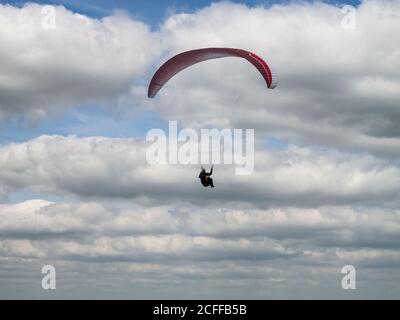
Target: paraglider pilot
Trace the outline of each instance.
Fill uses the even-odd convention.
[[[211,176],[213,172],[213,166],[208,174],[206,171],[202,166],[202,169],[200,173],[199,177],[203,186],[206,187],[210,187],[214,188],[214,185],[213,180],[211,177]]]

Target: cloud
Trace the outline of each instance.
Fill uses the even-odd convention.
[[[42,29],[42,6],[31,4],[20,9],[5,5],[1,5],[2,26],[0,34],[2,60],[0,82],[0,117],[6,119],[11,113],[32,121],[45,117],[50,112],[90,102],[98,104],[110,103],[121,112],[140,106],[157,112],[167,119],[177,119],[184,125],[197,127],[211,124],[224,127],[255,128],[259,134],[271,135],[295,144],[311,144],[353,152],[368,152],[376,156],[393,158],[399,156],[400,144],[398,127],[399,75],[399,49],[391,39],[400,34],[397,18],[400,14],[400,6],[396,1],[364,1],[356,10],[357,25],[355,31],[342,28],[343,15],[339,7],[323,3],[279,4],[268,7],[258,6],[254,7],[226,2],[216,3],[193,12],[170,15],[158,30],[150,31],[150,27],[119,12],[99,20],[76,14],[61,7],[56,7],[57,26],[55,30]],[[260,53],[278,72],[282,81],[277,91],[266,90],[258,75],[248,63],[229,59],[208,62],[185,71],[173,79],[161,92],[159,99],[151,101],[146,98],[146,82],[156,66],[175,53],[195,48],[211,46],[224,46],[245,48]]]
[[[119,244],[140,246],[150,251],[176,252],[185,251],[192,246],[200,247],[218,248],[225,242],[230,246],[247,248],[248,242],[239,240],[257,241],[263,238],[269,238],[279,251],[283,249],[272,240],[286,242],[295,247],[301,247],[301,243],[329,248],[339,247],[358,248],[386,248],[398,249],[397,236],[400,230],[400,214],[398,210],[390,209],[341,206],[327,206],[316,209],[307,209],[291,207],[283,208],[260,209],[254,206],[238,207],[234,204],[223,207],[216,207],[212,210],[189,204],[152,206],[135,204],[128,207],[102,204],[97,202],[67,203],[55,203],[42,200],[31,200],[20,203],[0,205],[0,237],[24,240],[58,240],[64,236],[67,242],[74,238],[89,238],[102,239],[110,248],[116,244],[111,242],[111,238],[120,239]],[[170,250],[164,250],[164,245],[171,245]],[[44,238],[37,238],[38,233]],[[129,241],[136,238],[137,242]]]
[[[28,4],[21,8],[0,4],[0,41],[2,45],[0,49],[0,120],[4,120],[15,114],[30,123],[47,117],[49,113],[57,113],[68,107],[90,103],[103,104],[109,102],[118,103],[119,96],[128,91],[132,81],[143,75],[158,53],[156,41],[146,24],[132,19],[120,11],[100,20],[74,13],[60,6],[55,6],[55,29],[43,29],[42,22],[48,13],[39,4]]]
[[[299,290],[303,296],[316,297],[319,289],[327,296],[343,297],[343,291],[335,291],[340,282],[340,269],[347,264],[354,264],[361,275],[358,281],[359,295],[380,294],[380,283],[393,283],[400,260],[397,236],[400,229],[400,212],[396,210],[369,209],[345,207],[327,207],[315,209],[284,208],[263,210],[252,207],[245,209],[218,207],[214,211],[190,205],[176,207],[172,205],[152,207],[137,205],[126,208],[106,205],[99,203],[57,203],[40,200],[32,200],[21,203],[0,205],[0,255],[2,262],[0,269],[0,281],[3,287],[9,283],[8,278],[2,278],[1,274],[14,274],[27,289],[26,293],[29,297],[31,287],[40,273],[40,264],[55,264],[59,277],[57,295],[66,297],[77,290],[78,296],[85,296],[85,290],[78,289],[83,285],[91,289],[90,297],[98,297],[96,288],[108,288],[109,294],[115,287],[128,296],[137,293],[132,287],[144,289],[140,291],[140,297],[163,296],[162,291],[178,298],[193,285],[204,288],[199,292],[193,293],[193,297],[222,297],[228,288],[235,293],[234,297],[288,297],[288,291]],[[45,233],[59,236],[37,238],[34,234],[43,228]],[[392,291],[391,296],[398,295],[398,287],[388,284]],[[371,292],[367,287],[377,279],[380,281]],[[76,232],[78,225],[82,233],[69,237],[64,235]],[[247,291],[252,286],[258,290]],[[388,239],[394,242],[388,247]]]
[[[7,195],[19,191],[30,191],[64,196],[72,195],[82,198],[148,199],[153,202],[188,201],[195,203],[205,200],[219,202],[246,202],[262,206],[300,206],[309,207],[325,205],[361,203],[368,204],[397,203],[400,180],[399,168],[389,162],[369,156],[362,156],[333,152],[320,152],[305,148],[291,146],[286,150],[257,151],[255,157],[255,172],[249,176],[235,176],[233,166],[221,165],[216,168],[215,178],[218,188],[211,194],[206,192],[197,180],[197,166],[149,165],[146,160],[146,151],[149,144],[139,139],[116,139],[101,137],[84,138],[55,136],[43,136],[23,143],[6,145],[0,148],[0,169],[1,187]]]
[[[168,44],[170,55],[194,48],[218,46],[245,48],[256,52],[265,58],[279,74],[280,84],[276,91],[267,90],[254,68],[246,62],[235,59],[227,59],[203,63],[183,72],[170,81],[155,101],[145,103],[156,109],[167,118],[176,119],[189,126],[215,125],[224,127],[247,128],[256,128],[258,134],[268,134],[293,143],[318,145],[353,152],[365,152],[384,157],[399,157],[400,135],[397,124],[400,118],[398,103],[400,99],[399,49],[391,39],[400,35],[400,28],[397,22],[400,15],[400,4],[394,1],[364,1],[356,10],[356,30],[349,30],[342,28],[343,15],[340,8],[320,2],[278,5],[267,8],[260,6],[254,7],[226,2],[217,3],[190,14],[186,13],[173,15],[167,19],[159,32]],[[132,98],[137,101],[141,98],[135,93]]]

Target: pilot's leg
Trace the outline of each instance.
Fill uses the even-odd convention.
[[[209,184],[213,189],[214,187],[213,179],[209,177],[208,180]]]
[[[210,185],[209,186],[209,181],[206,177],[206,179],[201,179],[201,184],[205,187],[209,187]]]

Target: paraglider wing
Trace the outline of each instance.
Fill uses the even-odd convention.
[[[251,52],[242,49],[222,48],[206,48],[204,49],[193,50],[181,53],[172,58],[160,67],[154,75],[150,83],[148,90],[148,98],[154,98],[164,85],[174,76],[183,70],[195,64],[208,60],[229,57],[236,57],[245,59],[250,62],[253,66],[257,68],[260,73],[263,77],[269,89],[274,89],[278,84],[276,75],[271,70],[267,63],[262,58]]]

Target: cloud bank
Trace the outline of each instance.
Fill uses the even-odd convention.
[[[101,137],[84,138],[55,136],[43,136],[25,143],[6,145],[0,148],[0,186],[3,194],[29,189],[35,192],[66,196],[73,195],[79,198],[122,198],[135,199],[144,197],[154,202],[162,201],[166,202],[183,200],[193,202],[206,199],[227,202],[237,201],[264,206],[288,206],[313,207],[328,204],[355,204],[359,203],[379,205],[383,202],[398,205],[398,191],[400,187],[400,169],[393,163],[367,155],[363,156],[347,154],[337,152],[319,153],[310,149],[291,146],[284,150],[257,151],[255,157],[255,172],[249,176],[234,176],[234,166],[224,165],[216,167],[218,174],[216,181],[218,188],[211,194],[205,193],[198,183],[197,166],[149,165],[146,160],[146,153],[149,143],[139,139],[113,139]]]

